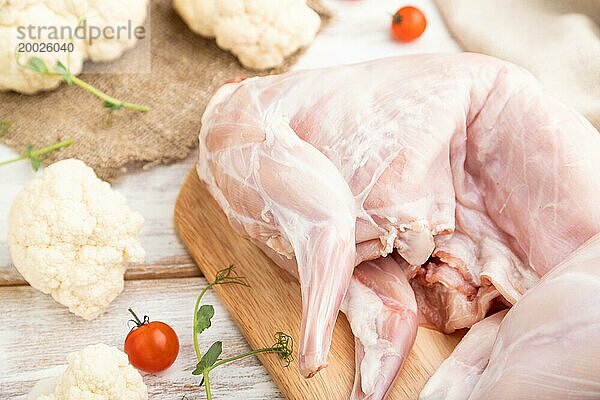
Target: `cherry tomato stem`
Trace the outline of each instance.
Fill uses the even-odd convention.
[[[136,323],[137,327],[138,327],[144,324],[138,317],[135,313],[130,307],[128,310],[131,314],[132,314],[134,318],[133,322]],[[148,316],[144,317],[147,318],[147,317]]]

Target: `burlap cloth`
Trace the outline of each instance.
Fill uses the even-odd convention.
[[[27,96],[14,93],[0,93],[0,121],[11,122],[11,130],[2,141],[21,153],[29,144],[38,147],[48,145],[62,139],[73,138],[74,144],[51,155],[45,160],[46,164],[62,159],[74,157],[82,160],[92,167],[101,178],[108,179],[133,168],[146,167],[182,159],[196,146],[201,116],[211,95],[225,80],[239,76],[252,76],[258,73],[244,69],[233,55],[218,48],[214,40],[204,38],[191,32],[172,8],[170,0],[152,0],[150,19],[151,33],[151,73],[139,74],[81,74],[81,78],[118,99],[150,106],[151,111],[145,114],[127,110],[110,113],[104,111],[99,100],[80,88],[63,85],[57,90],[34,96]],[[324,25],[331,16],[318,0],[312,0],[308,3],[320,14]],[[288,58],[285,65],[262,74],[284,72],[293,64],[298,54]],[[134,50],[123,57],[136,57]]]

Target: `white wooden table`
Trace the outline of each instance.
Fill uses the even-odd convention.
[[[180,355],[173,367],[163,374],[145,376],[151,399],[178,400],[186,393],[188,400],[205,398],[198,386],[198,378],[191,375],[195,362],[191,341],[192,311],[195,298],[205,282],[176,236],[173,224],[173,205],[181,184],[197,158],[195,153],[182,162],[135,173],[119,178],[113,185],[126,196],[131,207],[144,215],[146,222],[141,234],[141,240],[147,252],[147,264],[130,267],[124,292],[111,305],[107,313],[94,321],[88,322],[74,316],[47,296],[29,287],[12,266],[6,242],[6,219],[9,207],[16,193],[34,174],[27,163],[15,164],[1,168],[0,177],[0,399],[24,399],[36,381],[56,375],[68,352],[78,350],[89,344],[101,342],[121,347],[127,331],[128,307],[171,324],[178,333],[181,343]],[[410,2],[423,10],[428,18],[428,29],[420,39],[412,44],[400,44],[389,39],[389,23],[392,13],[406,2],[386,0],[325,0],[325,4],[336,14],[330,26],[322,32],[296,65],[296,69],[313,68],[411,53],[459,51],[458,46],[450,37],[431,0],[417,0]],[[258,361],[252,358],[214,371],[213,385],[214,399],[276,399],[282,397]],[[213,294],[209,294],[206,300],[215,305],[216,313],[212,328],[203,334],[202,343],[223,340],[228,353],[247,351],[247,344]],[[0,160],[14,156],[13,152],[0,144]],[[161,274],[161,279],[148,279],[150,270]]]

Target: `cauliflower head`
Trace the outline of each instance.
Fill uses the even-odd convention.
[[[100,343],[89,346],[78,352],[70,353],[67,358],[68,364],[67,369],[59,378],[53,394],[39,396],[36,400],[148,400],[147,388],[139,372],[129,364],[127,355],[115,347]]]
[[[128,49],[134,46],[136,42],[135,34],[130,37],[124,34],[113,38],[103,37],[91,40],[80,36],[71,39],[65,36],[57,39],[47,27],[65,27],[69,27],[73,30],[85,21],[85,25],[100,28],[126,26],[130,20],[133,27],[141,26],[146,18],[148,0],[0,0],[0,91],[14,91],[26,94],[34,94],[40,91],[55,89],[62,82],[60,77],[44,76],[30,70],[24,66],[31,57],[37,57],[43,60],[49,68],[53,68],[59,61],[68,67],[74,75],[81,73],[84,61],[89,59],[93,61],[109,61],[117,59]],[[73,44],[73,52],[17,52],[19,43],[44,43]],[[34,38],[28,32],[29,26],[33,26]],[[24,31],[25,39],[18,38]],[[37,27],[43,27],[40,32]]]
[[[311,43],[319,29],[321,21],[319,15],[306,4],[306,0],[173,0],[174,7],[191,30],[205,37],[214,37],[218,46],[235,54],[245,67],[260,70],[276,67],[282,64],[286,57]]]
[[[48,167],[28,184],[16,197],[9,212],[7,240],[14,265],[32,287],[52,296],[56,301],[68,307],[69,311],[89,321],[100,315],[123,289],[125,267],[128,262],[143,262],[145,253],[137,237],[143,223],[143,216],[130,210],[124,197],[112,189],[108,183],[99,179],[92,169],[79,160],[71,159],[57,162]]]

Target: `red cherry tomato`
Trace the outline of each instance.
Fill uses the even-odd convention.
[[[401,7],[394,15],[393,14],[391,27],[392,33],[395,39],[404,42],[409,42],[414,40],[421,36],[424,31],[425,31],[427,23],[425,16],[419,9],[411,6]]]
[[[130,331],[125,340],[124,351],[127,355],[132,366],[142,371],[153,373],[159,372],[164,370],[171,366],[177,357],[179,350],[179,341],[176,332],[168,325],[159,321],[152,321],[151,323],[146,315],[142,322],[130,308],[129,310],[135,318],[136,327]]]

